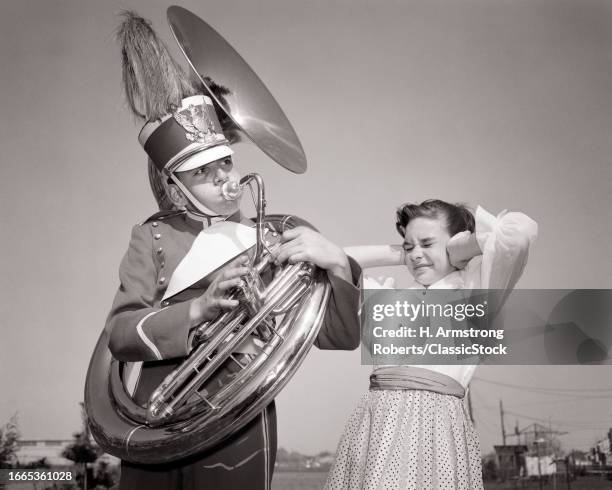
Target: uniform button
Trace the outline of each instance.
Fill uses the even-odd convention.
[[[161,302],[162,306],[168,306],[170,304],[168,300],[165,300]]]
[[[162,267],[166,266],[165,265],[165,263],[163,260],[160,265]]]
[[[163,251],[163,249],[164,248],[160,247],[156,250],[157,254],[161,254]]]
[[[157,233],[154,235],[154,239],[157,240],[159,240],[161,238],[161,234]]]
[[[152,226],[154,227],[158,227],[159,223],[155,221],[153,223],[152,221]]]
[[[166,279],[165,277],[161,277],[158,282],[160,285],[165,283]]]

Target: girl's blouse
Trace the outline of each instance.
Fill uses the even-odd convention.
[[[475,233],[482,255],[472,258],[464,269],[455,271],[429,286],[429,289],[492,289],[505,291],[501,295],[502,301],[495,306],[498,311],[523,273],[528,257],[529,249],[537,235],[537,223],[523,213],[504,211],[495,217],[479,206],[475,214]],[[451,377],[467,389],[477,365],[415,365],[418,367],[441,373]],[[367,277],[363,287],[376,289],[376,283]],[[414,289],[425,289],[424,286],[417,285]],[[489,308],[489,316],[493,313]]]

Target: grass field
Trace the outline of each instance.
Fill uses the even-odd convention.
[[[326,480],[327,472],[276,472],[273,477],[272,490],[318,490],[322,489]]]
[[[325,473],[308,473],[288,472],[284,473],[278,472],[274,475],[272,490],[322,490],[327,474]],[[570,482],[570,490],[612,490],[612,481],[610,481],[596,477],[582,477]],[[485,490],[540,490],[537,480],[533,482],[509,482],[503,483],[485,482]],[[543,490],[568,490],[567,483],[563,481],[551,482],[541,484]]]
[[[325,482],[327,473],[305,472],[277,472],[274,476],[272,490],[321,490]],[[605,480],[597,477],[581,477],[571,482],[570,490],[612,490],[612,481]],[[485,485],[485,490],[539,490],[539,486],[537,482],[511,482],[501,483],[487,482]],[[30,483],[24,483],[22,484],[15,484],[7,486],[7,490],[42,490],[47,487],[40,484],[37,487]],[[556,486],[552,481],[547,483],[543,483],[542,490],[568,490],[567,482],[557,482]]]
[[[572,490],[608,490],[612,489],[612,481],[607,480],[599,477],[580,477],[575,480],[571,481],[569,488],[567,482],[560,480],[556,482],[550,481],[547,483],[543,482],[542,487],[543,490],[567,490],[568,488]],[[540,487],[537,481],[527,482],[514,482],[501,483],[487,482],[485,485],[485,490],[539,490]]]

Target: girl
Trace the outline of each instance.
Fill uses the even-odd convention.
[[[370,381],[370,388],[349,419],[338,447],[335,463],[328,477],[325,489],[407,489],[422,490],[433,489],[474,490],[483,488],[478,438],[462,401],[476,366],[472,365],[427,366],[375,366]],[[503,212],[496,217],[478,207],[474,216],[466,207],[437,200],[429,200],[419,204],[405,204],[398,209],[396,227],[404,241],[402,246],[375,246],[353,247],[345,250],[364,267],[405,264],[419,288],[442,289],[491,289],[502,290],[488,309],[489,318],[497,312],[521,275],[527,260],[529,247],[537,235],[537,224],[524,214]],[[382,287],[371,282],[363,287]]]

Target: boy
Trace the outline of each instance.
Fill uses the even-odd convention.
[[[216,317],[219,312],[236,307],[237,301],[225,298],[226,291],[240,284],[247,271],[244,258],[235,260],[223,269],[168,298],[164,296],[174,272],[202,230],[219,221],[244,222],[239,210],[239,202],[223,198],[223,185],[227,182],[238,182],[239,177],[231,158],[233,152],[219,122],[210,98],[194,94],[198,89],[184,80],[146,21],[128,13],[120,32],[124,40],[124,74],[130,106],[149,120],[140,131],[139,140],[157,171],[164,176],[166,195],[176,210],[157,213],[133,229],[129,248],[120,266],[120,284],[106,326],[109,332],[109,346],[115,358],[121,361],[144,361],[134,394],[135,401],[142,404],[170,371],[189,353],[189,339],[193,328]],[[186,460],[162,465],[140,465],[123,462],[120,489],[269,489],[276,451],[276,431],[275,410],[273,401],[259,416],[212,450]],[[312,230],[300,226],[284,233],[275,259],[279,262],[309,261],[327,270],[333,293],[316,343],[322,349],[355,349],[359,343],[358,305],[360,268],[354,261],[350,261],[340,248]],[[134,39],[139,39],[139,53],[147,42],[156,59],[135,59]],[[156,71],[163,83],[144,84],[136,75]],[[237,354],[249,354],[249,344],[237,348]],[[155,93],[149,86],[166,86],[162,93]]]

